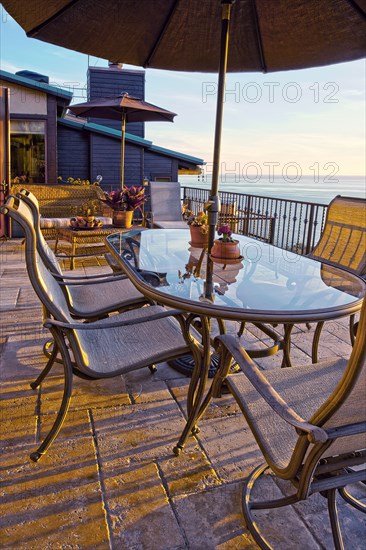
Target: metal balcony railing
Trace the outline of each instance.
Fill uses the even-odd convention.
[[[313,249],[319,238],[323,228],[327,209],[327,205],[302,201],[268,197],[223,191],[219,191],[221,206],[220,223],[229,223],[234,232],[262,240],[279,247],[299,254],[306,255]],[[183,199],[189,209],[196,213],[202,209],[209,196],[209,189],[182,187]]]

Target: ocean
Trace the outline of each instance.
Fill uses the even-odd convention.
[[[303,176],[293,179],[274,176],[273,178],[265,177],[255,178],[232,174],[220,175],[219,185],[219,189],[224,191],[280,198],[327,204],[337,195],[352,196],[366,198],[366,181],[365,176],[324,176],[320,175],[316,178],[315,176]],[[182,186],[210,189],[211,183],[211,175],[182,175],[178,177]]]

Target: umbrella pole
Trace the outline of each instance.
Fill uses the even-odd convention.
[[[209,200],[205,205],[208,215],[209,234],[208,241],[208,252],[210,253],[215,237],[215,230],[218,219],[218,213],[220,209],[220,203],[218,194],[219,180],[219,172],[221,145],[222,124],[223,119],[225,83],[229,42],[229,31],[231,7],[235,0],[222,0],[222,15],[219,70],[218,81],[218,89],[216,113],[212,179],[211,190]],[[209,299],[213,298],[213,263],[208,260],[207,267],[205,293],[205,297]]]
[[[126,119],[126,115],[124,112],[122,115],[121,140],[121,156],[120,175],[120,179],[121,189],[125,188],[124,187],[124,172],[125,150],[125,139]]]

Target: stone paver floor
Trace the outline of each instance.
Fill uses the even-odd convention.
[[[232,397],[227,395],[213,403],[200,423],[201,433],[195,438],[191,437],[180,457],[173,456],[172,449],[184,427],[185,417],[185,401],[189,380],[165,364],[159,365],[157,374],[151,375],[147,368],[116,379],[93,382],[75,379],[71,408],[63,428],[47,454],[35,465],[28,456],[38,445],[52,424],[60,402],[63,378],[61,367],[55,366],[38,391],[31,390],[29,385],[46,363],[41,349],[49,334],[42,327],[41,308],[28,280],[24,262],[24,250],[19,239],[0,243],[1,353],[1,392],[0,547],[8,549],[91,549],[166,550],[251,549],[256,547],[244,524],[241,512],[241,490],[244,478],[261,460],[261,455],[249,430]],[[320,497],[312,497],[308,502],[284,509],[258,513],[259,522],[275,549],[333,549],[325,500]],[[320,357],[350,354],[347,321],[327,323],[321,341]],[[340,503],[340,517],[345,533],[346,549],[365,549],[366,522],[361,514]],[[293,338],[292,356],[295,363],[308,363],[313,331],[297,326]],[[289,490],[286,485],[273,482],[272,476],[265,476],[259,489],[271,496],[285,494]],[[90,275],[110,268],[85,261],[76,270]],[[249,324],[241,340],[257,345],[259,333]],[[259,361],[262,368],[280,368],[280,355]]]

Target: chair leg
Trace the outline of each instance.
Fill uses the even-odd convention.
[[[54,343],[53,339],[49,339],[44,345],[43,348],[43,354],[48,358],[51,356],[53,348],[54,348]]]
[[[338,517],[338,513],[336,501],[336,489],[332,489],[327,491],[328,510],[329,514],[332,532],[335,548],[335,550],[344,550],[344,546]]]
[[[359,511],[363,513],[366,513],[366,505],[348,493],[348,492],[344,487],[339,489],[338,490],[338,491],[340,495],[345,501],[346,502],[355,508]]]
[[[312,348],[312,363],[314,364],[318,362],[318,350],[321,333],[324,325],[324,324],[323,320],[322,322],[318,322],[315,330],[313,339]]]
[[[253,471],[245,481],[244,484],[242,504],[243,513],[246,525],[253,538],[260,548],[264,550],[272,550],[272,546],[268,543],[260,531],[257,522],[251,513],[251,510],[268,509],[281,507],[294,504],[299,501],[297,494],[286,497],[269,501],[255,501],[251,502],[250,497],[255,482],[268,468],[268,464],[262,464]]]
[[[291,334],[294,324],[287,323],[285,324],[284,324],[283,357],[281,368],[290,367],[292,367],[292,364],[290,356],[291,344]]]
[[[49,358],[47,364],[35,381],[30,384],[31,388],[35,389],[39,386],[50,371],[55,361],[58,351],[57,345],[52,341],[53,345],[52,350],[48,356]],[[49,342],[47,342],[44,347],[45,348]]]
[[[239,337],[241,337],[242,336],[245,329],[245,324],[247,324],[243,321],[244,322],[241,322],[237,335]]]
[[[67,414],[71,398],[73,373],[72,372],[72,365],[65,342],[64,342],[63,338],[55,334],[55,348],[59,348],[62,356],[64,367],[64,374],[65,378],[64,383],[64,389],[62,401],[54,423],[50,431],[43,441],[39,448],[30,455],[31,461],[38,462],[41,457],[45,454],[52,443],[57,436],[62,426]]]
[[[354,314],[350,316],[349,328],[350,334],[350,338],[352,346],[354,345],[356,333],[357,331],[358,321],[356,324],[355,320],[355,316]]]

